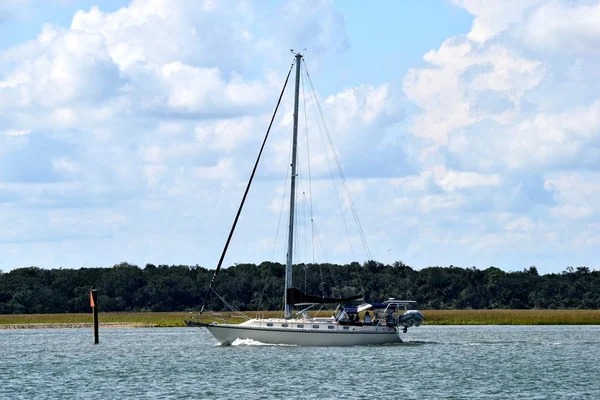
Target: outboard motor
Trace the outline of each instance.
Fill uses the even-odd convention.
[[[419,327],[424,321],[424,317],[420,311],[416,310],[409,310],[404,313],[398,318],[398,323],[406,328],[416,326],[414,327]]]

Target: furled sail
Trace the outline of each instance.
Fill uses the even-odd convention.
[[[349,297],[341,298],[330,298],[311,295],[306,294],[296,288],[287,288],[287,298],[288,304],[315,304],[338,303],[344,303],[360,300],[364,297],[361,295],[357,295]]]

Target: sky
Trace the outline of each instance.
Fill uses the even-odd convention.
[[[294,58],[289,49],[302,50],[353,200],[337,204],[317,122],[309,122],[314,105],[301,117],[300,142],[309,143],[313,224],[298,221],[299,239],[296,262],[340,262],[366,261],[356,229],[343,227],[354,204],[372,259],[386,263],[401,261],[417,270],[430,266],[491,267],[513,272],[535,265],[540,273],[558,273],[570,266],[600,266],[600,0],[448,0],[371,2],[327,0],[137,0],[131,1],[1,0],[0,11],[0,271],[29,266],[48,268],[108,267],[118,263],[216,266],[287,72]],[[288,88],[224,264],[285,260],[286,192],[293,107]],[[300,165],[300,201],[307,215],[308,167]]]

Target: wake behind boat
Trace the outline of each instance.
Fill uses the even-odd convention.
[[[290,185],[290,200],[285,282],[283,318],[263,318],[249,319],[241,324],[185,322],[190,325],[206,328],[222,345],[230,345],[237,339],[249,339],[267,344],[275,344],[313,346],[341,346],[368,345],[403,342],[399,334],[405,333],[409,327],[420,326],[425,319],[419,311],[410,309],[414,306],[415,301],[389,299],[380,303],[364,303],[364,294],[347,297],[323,297],[306,294],[292,285],[292,271],[294,251],[294,235],[297,165],[298,112],[299,106],[300,76],[303,56],[297,52],[294,64],[296,73],[295,86]],[[290,69],[270,124],[265,137],[220,259],[204,299],[200,313],[204,311],[205,304],[211,292],[216,293],[212,287],[218,275],[253,179],[272,125],[292,70]],[[330,317],[309,317],[308,313],[313,307],[325,304],[340,304]],[[294,307],[306,307],[294,315]],[[365,241],[360,227],[361,239]],[[355,212],[353,204],[351,211]]]

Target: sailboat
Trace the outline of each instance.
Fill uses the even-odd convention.
[[[199,326],[208,330],[221,345],[230,345],[237,339],[248,339],[267,344],[297,345],[306,346],[340,346],[369,345],[402,342],[401,333],[405,333],[409,327],[420,326],[424,320],[422,312],[412,309],[416,302],[391,298],[379,303],[365,303],[362,295],[340,298],[322,297],[305,294],[292,285],[292,272],[294,249],[294,215],[296,195],[298,118],[301,62],[304,56],[300,53],[295,53],[295,60],[288,74],[245,192],[220,259],[205,296],[200,313],[204,312],[205,305],[221,266],[241,212],[272,125],[292,70],[295,65],[295,82],[290,191],[289,224],[285,277],[284,308],[283,318],[254,318],[239,324],[219,323],[205,323],[186,321],[188,325]],[[313,306],[336,303],[339,305],[329,317],[311,317],[308,312]],[[294,314],[294,306],[305,307]]]

